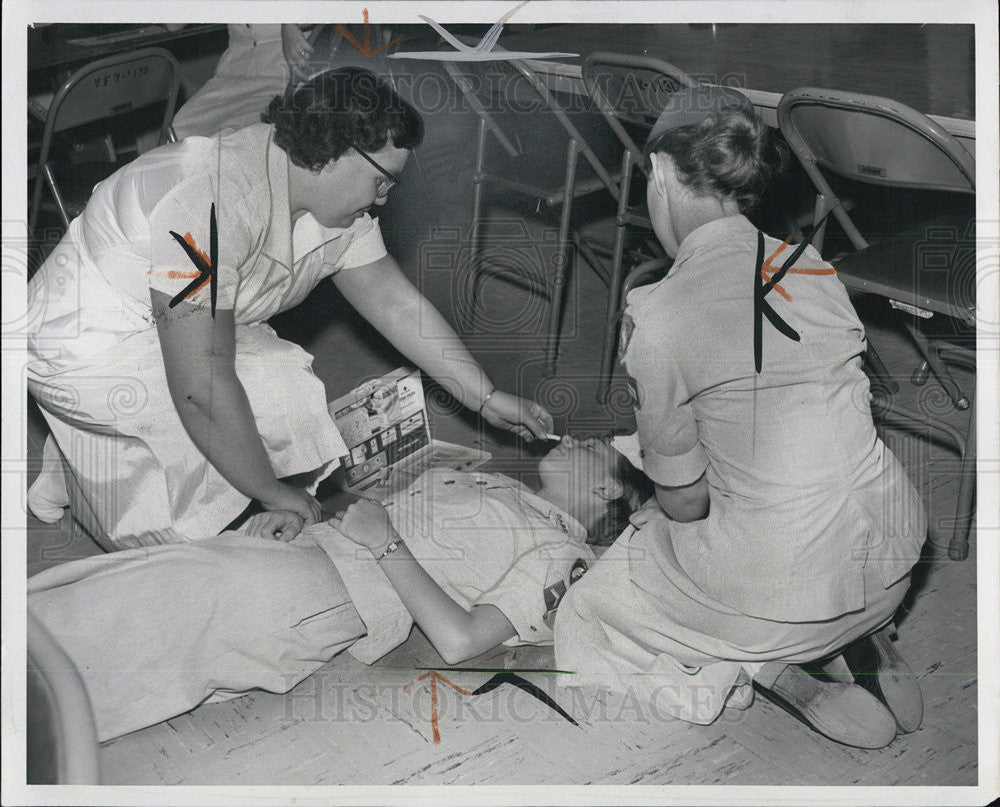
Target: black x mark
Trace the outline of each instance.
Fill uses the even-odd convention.
[[[215,205],[213,201],[210,210],[210,235],[209,260],[207,264],[202,255],[181,236],[177,232],[169,231],[169,233],[180,245],[194,265],[199,271],[199,275],[180,292],[171,299],[169,307],[173,308],[202,286],[207,278],[210,286],[211,315],[215,317],[217,294],[218,237]]]
[[[759,375],[762,367],[762,316],[766,317],[777,330],[789,339],[798,342],[802,337],[784,321],[764,299],[769,292],[777,285],[810,244],[813,237],[833,211],[831,208],[820,220],[809,235],[793,252],[782,265],[778,272],[773,275],[769,281],[764,282],[762,271],[764,260],[764,237],[762,232],[758,230],[758,245],[754,278],[754,330],[753,339],[755,370]]]

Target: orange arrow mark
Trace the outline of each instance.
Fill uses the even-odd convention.
[[[345,26],[339,24],[335,26],[335,30],[339,33],[366,58],[371,59],[385,51],[403,39],[403,35],[399,35],[383,46],[376,49],[372,49],[371,32],[368,8],[363,8],[363,41],[359,42]]]
[[[465,695],[471,695],[471,692],[458,686],[436,671],[432,670],[418,677],[404,686],[404,692],[411,686],[428,678],[430,682],[431,704],[431,720],[433,740],[435,744],[439,744],[441,739],[439,731],[437,705],[438,700],[437,691],[437,683],[439,679],[459,693]]]
[[[779,271],[772,266],[772,261],[779,256],[790,243],[791,237],[790,235],[775,251],[772,255],[767,258],[761,268],[761,276],[765,282],[769,282],[771,277]],[[836,270],[832,268],[812,269],[801,269],[792,267],[787,270],[787,274],[797,274],[818,276],[835,274]],[[773,289],[790,302],[793,298],[781,285],[776,283]]]

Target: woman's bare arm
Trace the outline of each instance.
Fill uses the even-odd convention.
[[[476,656],[516,635],[513,625],[497,607],[487,604],[473,606],[469,612],[449,597],[416,560],[405,545],[401,545],[378,562],[407,609],[447,664],[456,664]],[[329,522],[352,541],[368,548],[376,558],[380,557],[391,542],[400,539],[382,506],[372,501],[362,500],[351,505],[342,517],[336,517]]]
[[[679,522],[689,522],[699,520],[707,516],[709,509],[709,489],[704,472],[699,479],[689,485],[676,487],[667,487],[656,484],[655,489],[657,501],[670,518]]]
[[[214,317],[208,309],[184,302],[171,309],[169,295],[151,289],[151,298],[171,399],[185,429],[197,447],[227,481],[249,498],[258,499],[268,510],[290,510],[297,513],[308,523],[315,523],[322,515],[318,502],[306,492],[281,482],[277,479],[260,437],[246,393],[235,371],[235,322],[232,310],[217,310]]]

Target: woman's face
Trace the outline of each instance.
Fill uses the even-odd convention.
[[[374,205],[383,205],[387,200],[389,192],[395,183],[374,165],[353,149],[324,167],[319,174],[316,191],[306,208],[325,228],[347,228]],[[401,173],[410,154],[409,150],[399,149],[390,144],[382,149],[367,155],[387,172],[395,176]]]
[[[647,186],[647,203],[654,232],[669,257],[673,258],[677,255],[680,240],[677,235],[674,218],[676,213],[671,206],[671,195],[675,182],[673,162],[668,155],[661,152],[650,155],[652,171]]]
[[[559,445],[541,458],[538,469],[539,475],[546,498],[564,509],[584,524],[588,523],[606,508],[607,500],[617,498],[622,491],[614,473],[618,455],[611,445],[610,440],[598,438],[580,439],[567,435],[563,437]]]

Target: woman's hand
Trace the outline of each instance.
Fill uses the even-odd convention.
[[[291,511],[280,510],[255,514],[242,526],[242,531],[250,536],[270,540],[280,540],[284,542],[290,542],[300,533],[304,525],[304,519],[298,514]]]
[[[279,481],[273,493],[259,500],[266,510],[273,511],[290,511],[302,518],[305,525],[315,524],[322,519],[322,507],[316,499],[306,491]]]
[[[371,264],[340,271],[333,276],[333,282],[349,303],[401,352],[470,409],[478,410],[491,425],[511,430],[525,438],[533,436],[543,439],[552,429],[552,416],[536,403],[497,390],[483,404],[482,396],[489,387],[489,379],[449,324],[402,272],[394,259],[387,255]]]
[[[665,514],[655,496],[651,496],[644,504],[630,514],[629,519],[630,524],[637,529],[655,518],[663,518]]]
[[[294,72],[301,68],[311,57],[313,53],[313,47],[308,41],[298,24],[282,24],[281,31],[282,47],[285,59],[292,71]]]
[[[493,426],[510,430],[527,440],[534,438],[544,439],[553,429],[553,418],[545,408],[535,402],[497,390],[486,401],[481,410],[482,416]]]
[[[328,522],[349,539],[359,545],[367,548],[377,557],[398,535],[392,525],[385,508],[378,502],[362,499],[351,504],[346,511],[337,514]]]

